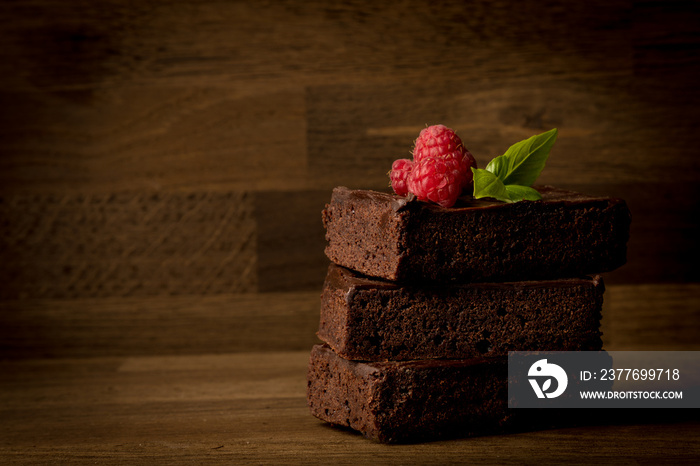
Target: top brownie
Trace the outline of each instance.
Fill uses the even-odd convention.
[[[407,197],[367,190],[352,190],[345,187],[336,187],[322,215],[327,240],[326,255],[333,262],[367,275],[394,281],[437,281],[446,282],[509,281],[574,277],[614,270],[626,262],[626,244],[629,236],[630,212],[622,199],[589,196],[548,186],[536,187],[542,196],[542,200],[511,203],[464,197],[454,207],[446,208]]]

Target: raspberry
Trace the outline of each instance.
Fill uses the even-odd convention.
[[[473,165],[469,163],[468,158],[457,153],[453,153],[439,158],[445,162],[452,171],[456,174],[460,189],[463,189],[469,186],[473,180],[473,174],[470,168]],[[473,166],[476,167],[475,162]]]
[[[401,159],[394,161],[390,173],[391,185],[395,193],[402,196],[412,193],[420,200],[434,202],[445,207],[451,207],[464,190],[472,184],[473,178],[472,167],[476,168],[477,164],[473,156],[463,145],[462,141],[453,130],[443,125],[433,125],[422,130],[415,141],[413,155],[415,160]]]
[[[434,125],[425,128],[421,131],[417,139],[415,140],[413,153],[415,162],[418,162],[426,157],[438,157],[447,155],[447,154],[465,150],[461,140],[455,131],[443,125]]]
[[[399,159],[394,161],[390,172],[391,186],[396,194],[403,196],[408,195],[408,190],[407,181],[414,165],[413,161],[406,159]]]
[[[462,188],[466,188],[471,184],[473,175],[470,167],[476,168],[477,164],[473,156],[464,146],[462,141],[455,131],[443,125],[434,125],[425,128],[420,132],[419,136],[415,141],[413,154],[415,162],[419,162],[425,158],[430,157],[440,157],[444,158],[451,157],[455,158],[460,162],[463,182]]]
[[[450,207],[455,204],[462,191],[462,181],[464,177],[458,164],[453,161],[438,157],[426,157],[415,163],[411,172],[408,178],[408,191],[412,193],[420,200],[434,202],[444,207]]]

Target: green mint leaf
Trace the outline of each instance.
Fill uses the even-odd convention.
[[[480,169],[472,168],[473,176],[474,190],[473,197],[478,199],[488,197],[493,198],[505,202],[512,202],[512,201],[503,182],[493,173],[484,169]]]
[[[558,135],[558,130],[555,128],[546,132],[529,138],[513,145],[501,156],[495,158],[487,165],[486,170],[492,173],[506,185],[532,186],[544,167],[552,147]]]
[[[505,185],[505,188],[508,194],[511,201],[516,202],[523,200],[528,200],[533,201],[542,199],[539,192],[531,187],[519,185]]]

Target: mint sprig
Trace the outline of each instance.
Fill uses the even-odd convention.
[[[513,145],[502,155],[492,159],[485,169],[478,169],[472,168],[474,185],[473,198],[491,197],[504,202],[517,202],[523,200],[536,200],[541,199],[540,194],[530,186],[536,181],[544,167],[552,147],[558,135],[558,129],[554,129],[529,138]]]

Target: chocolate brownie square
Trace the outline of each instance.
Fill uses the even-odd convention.
[[[373,191],[336,187],[322,215],[327,243],[325,253],[331,261],[364,274],[394,281],[435,282],[513,281],[573,277],[611,271],[625,263],[631,213],[622,199],[589,196],[548,186],[537,188],[542,196],[542,200],[508,203],[465,196],[451,209],[405,197]]]
[[[345,359],[370,361],[445,358],[459,359],[486,356],[507,356],[509,351],[596,351],[602,348],[600,324],[604,285],[601,277],[512,282],[422,286],[404,285],[363,276],[346,268],[331,264],[325,281],[322,298],[318,336]]]
[[[513,413],[507,406],[507,358],[487,358],[459,360],[392,362],[356,362],[343,359],[326,346],[318,345],[312,348],[307,379],[307,401],[313,416],[334,425],[348,427],[361,433],[366,437],[383,443],[399,443],[495,433],[507,428]]]

